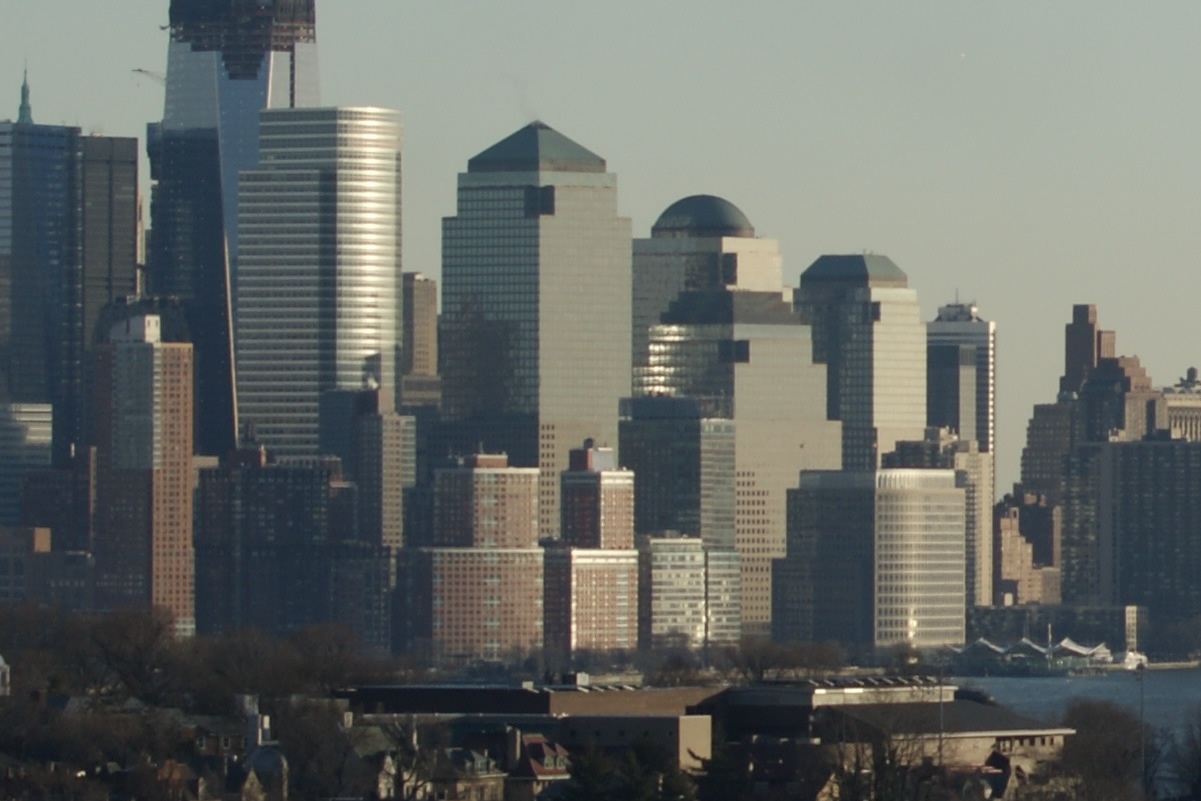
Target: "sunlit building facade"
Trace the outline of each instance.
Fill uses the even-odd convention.
[[[827,366],[827,418],[842,422],[842,468],[846,470],[876,470],[883,455],[893,450],[897,441],[921,439],[926,425],[926,332],[915,291],[909,288],[906,274],[885,255],[823,255],[801,274],[801,284],[794,294],[794,304],[804,322],[813,328],[814,360]]]
[[[399,379],[401,324],[400,220],[400,129],[398,112],[374,108],[280,109],[262,112],[260,165],[242,173],[239,213],[240,241],[236,315],[239,419],[254,426],[258,440],[282,456],[312,456],[318,451],[319,398],[330,389],[382,388],[394,398]]]
[[[559,473],[568,466],[568,451],[589,437],[601,446],[617,443],[618,401],[630,393],[631,222],[617,214],[617,176],[606,171],[605,160],[544,124],[536,121],[472,158],[458,180],[457,214],[443,221],[442,317],[443,411],[453,449],[466,453],[478,447],[508,454],[512,464],[541,469],[540,514],[543,536],[556,537],[559,523]]]
[[[263,109],[319,106],[315,0],[268,3],[240,0],[216,4],[202,0],[172,0],[169,9],[169,38],[164,119],[149,126],[147,140],[152,182],[151,209],[153,228],[149,258],[149,291],[183,299],[197,360],[197,448],[202,453],[221,454],[236,446],[237,428],[233,351],[233,292],[237,283],[239,174],[259,164],[259,113]]]
[[[773,634],[778,640],[810,642],[835,641],[859,648],[883,648],[906,645],[920,648],[962,643],[965,636],[965,494],[952,470],[924,469],[888,469],[869,472],[808,471],[801,474],[799,486],[788,493],[788,557],[776,563],[776,587]]]

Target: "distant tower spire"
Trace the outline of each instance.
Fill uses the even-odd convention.
[[[33,124],[32,111],[30,101],[30,90],[28,82],[28,72],[26,67],[23,78],[23,82],[21,92],[21,102],[18,115],[17,124]]]

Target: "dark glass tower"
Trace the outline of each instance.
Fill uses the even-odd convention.
[[[78,128],[34,124],[28,83],[24,84],[17,123],[0,122],[0,403],[54,404],[54,458],[59,465],[68,462],[71,451],[86,442],[86,358],[103,306],[134,291],[136,284],[137,240],[137,144],[135,139],[83,136]]]
[[[150,292],[182,298],[195,348],[197,449],[200,453],[219,454],[234,448],[238,437],[232,340],[232,309],[237,303],[231,292],[236,279],[238,174],[258,164],[259,113],[262,109],[318,105],[315,0],[224,0],[172,0],[165,111],[163,120],[148,127],[148,145],[153,183],[151,207],[153,226],[148,280]]]

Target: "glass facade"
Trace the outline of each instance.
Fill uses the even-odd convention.
[[[782,285],[775,292],[726,289],[682,293],[648,334],[647,364],[634,370],[636,401],[661,396],[694,398],[713,416],[731,420],[734,428],[734,544],[742,558],[742,626],[747,633],[767,635],[772,612],[772,561],[785,556],[785,497],[800,470],[808,468],[831,469],[840,466],[840,423],[825,419],[826,367],[814,363],[811,332],[785,300]]]
[[[400,218],[400,128],[398,112],[373,108],[279,109],[262,113],[260,166],[242,173],[239,225],[242,233],[237,285],[236,338],[239,419],[254,425],[258,439],[282,455],[314,455],[318,449],[319,398],[326,390],[380,387],[394,396],[399,376],[401,325]]]
[[[186,0],[173,0],[164,119],[149,127],[147,140],[153,180],[151,205],[154,235],[151,240],[149,290],[183,299],[197,359],[197,448],[202,453],[221,454],[236,446],[237,434],[232,324],[238,253],[238,175],[259,163],[259,112],[264,109],[317,106],[319,102],[314,3],[293,3],[238,9]]]
[[[991,453],[995,448],[996,323],[981,319],[974,305],[958,303],[940,307],[937,319],[927,324],[928,390],[928,424],[932,426],[947,426],[956,431],[962,439],[974,439],[982,452]],[[950,352],[965,347],[970,348],[971,370],[960,370],[958,355]],[[958,386],[960,376],[971,381],[971,388]],[[971,405],[964,408],[956,401],[961,398],[970,399]]]
[[[512,464],[541,468],[541,518],[544,536],[558,536],[559,473],[568,466],[568,451],[590,437],[603,446],[617,443],[618,400],[630,393],[630,221],[617,215],[617,177],[605,171],[605,161],[539,122],[522,129],[470,161],[468,171],[459,176],[457,214],[443,221],[443,411],[457,447],[508,453]]]
[[[788,558],[776,562],[777,590],[774,600],[773,636],[788,641],[837,641],[848,645],[875,648],[906,644],[919,648],[962,643],[965,636],[965,494],[952,470],[916,469],[890,469],[871,472],[802,472],[799,487],[788,493]]]
[[[814,359],[828,366],[827,416],[842,423],[842,468],[848,470],[875,470],[882,456],[893,450],[898,441],[922,439],[926,421],[926,332],[915,292],[907,287],[907,277],[892,261],[881,255],[821,257],[802,274],[800,288],[795,292],[794,303],[802,318],[814,328]]]

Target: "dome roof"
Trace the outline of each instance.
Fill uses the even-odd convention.
[[[755,237],[754,228],[745,214],[729,201],[713,195],[693,195],[675,202],[664,211],[652,227],[652,237],[724,237]]]

